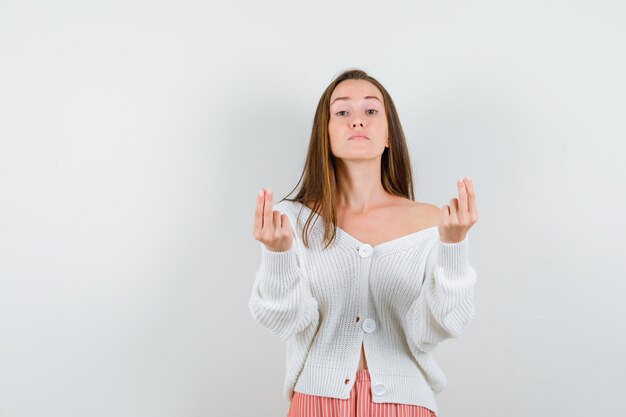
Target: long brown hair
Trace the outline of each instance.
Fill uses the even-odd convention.
[[[381,159],[381,179],[383,188],[390,194],[401,196],[414,200],[411,164],[404,133],[393,100],[385,88],[375,79],[361,69],[351,69],[343,72],[330,83],[319,100],[315,114],[305,164],[299,181],[289,195],[303,182],[298,194],[292,199],[285,197],[281,201],[286,200],[300,203],[309,207],[312,211],[305,224],[302,236],[305,247],[309,247],[307,236],[313,216],[316,214],[324,219],[324,249],[326,249],[336,237],[336,211],[335,206],[336,190],[335,159],[330,149],[330,140],[328,129],[330,114],[330,98],[336,86],[344,80],[365,80],[375,85],[382,92],[390,136],[389,145],[383,152]]]

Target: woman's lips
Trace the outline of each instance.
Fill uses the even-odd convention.
[[[352,137],[348,140],[368,140],[368,138],[364,136],[355,136],[353,137]]]

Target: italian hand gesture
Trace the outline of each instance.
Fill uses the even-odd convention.
[[[263,243],[268,250],[276,252],[288,251],[292,247],[293,234],[287,214],[282,214],[276,210],[272,210],[272,192],[271,188],[266,189],[262,188],[259,192],[256,199],[256,206],[254,215],[253,232],[254,239]]]
[[[445,243],[458,243],[465,239],[467,233],[471,226],[477,222],[478,218],[478,213],[476,207],[476,199],[471,178],[467,177],[464,179],[457,179],[458,198],[452,198],[449,205],[445,205],[441,208],[439,225],[438,225],[440,240]]]

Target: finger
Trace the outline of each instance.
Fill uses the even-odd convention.
[[[254,214],[253,232],[262,229],[263,218],[264,194],[264,190],[261,188],[257,194],[256,203]]]
[[[450,213],[450,209],[448,205],[443,205],[440,211],[440,223],[446,225],[449,223]]]
[[[458,209],[459,207],[459,215],[464,216],[468,213],[468,209],[467,192],[466,185],[463,179],[458,178],[457,183],[458,192],[459,198],[458,197],[459,204]]]
[[[468,203],[469,213],[471,214],[472,218],[476,218],[477,216],[476,200],[475,195],[473,183],[470,177],[468,175],[467,179],[468,199]]]
[[[458,221],[458,216],[457,211],[458,213],[458,202],[456,198],[452,198],[449,205],[450,209],[450,222],[453,223],[457,223]]]
[[[274,210],[276,211],[273,211],[273,222],[275,234],[277,232],[280,232],[282,227],[281,224],[281,214],[278,210]]]
[[[264,221],[263,228],[266,229],[272,227],[272,192],[271,188],[267,188],[265,195],[264,204],[264,212],[263,217]]]
[[[281,217],[281,227],[288,229],[286,230],[291,230],[291,226],[288,216],[287,218],[287,214],[282,214]]]

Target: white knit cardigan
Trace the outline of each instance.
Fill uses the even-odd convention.
[[[295,391],[311,395],[348,399],[359,366],[362,342],[365,350],[371,382],[372,401],[376,403],[388,402],[424,406],[438,413],[435,397],[446,385],[446,377],[430,354],[442,340],[460,336],[462,330],[474,316],[474,289],[477,276],[469,261],[469,233],[462,242],[445,243],[440,240],[437,225],[374,246],[361,242],[338,227],[336,241],[322,251],[323,219],[318,217],[310,230],[308,249],[301,241],[301,231],[311,210],[304,204],[283,200],[272,208],[288,215],[294,234],[294,241],[290,250],[282,252],[269,251],[261,242],[261,263],[256,275],[248,305],[253,318],[281,341],[286,341],[286,364],[283,394],[290,401]]]

